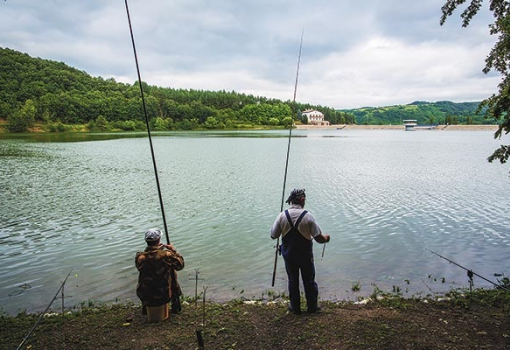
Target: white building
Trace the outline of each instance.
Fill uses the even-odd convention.
[[[317,125],[330,125],[329,121],[325,121],[324,118],[324,114],[319,111],[309,109],[311,110],[306,110],[302,112],[302,115],[306,115],[307,116],[308,124]]]

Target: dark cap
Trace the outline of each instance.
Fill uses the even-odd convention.
[[[294,203],[298,204],[301,199],[302,198],[306,198],[305,189],[293,189],[290,195],[286,201],[286,203],[291,204],[289,203]]]

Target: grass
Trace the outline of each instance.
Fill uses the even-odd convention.
[[[195,303],[190,299],[184,301],[183,312],[160,323],[148,323],[139,306],[132,303],[109,305],[93,302],[74,312],[56,313],[44,318],[24,345],[24,349],[199,349],[197,331],[201,334],[206,349],[444,349],[472,349],[477,348],[510,349],[510,293],[494,289],[488,290],[480,289],[470,293],[465,290],[454,290],[438,299],[404,298],[394,293],[386,293],[375,287],[369,303],[322,301],[322,314],[296,316],[288,312],[286,298],[278,295],[271,301],[251,301],[238,299],[225,303],[201,302]],[[16,349],[40,316],[36,314],[21,313],[15,316],[0,315],[0,349]]]

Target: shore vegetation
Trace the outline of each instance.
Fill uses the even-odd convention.
[[[346,301],[322,301],[322,313],[297,315],[288,312],[288,301],[285,296],[275,296],[270,300],[254,300],[238,299],[223,303],[206,302],[191,299],[185,300],[182,314],[171,314],[166,321],[150,324],[142,314],[140,305],[132,303],[118,303],[109,305],[91,302],[77,309],[61,312],[57,310],[46,314],[35,330],[21,346],[25,349],[225,349],[462,349],[508,349],[510,345],[510,293],[500,289],[454,290],[441,297],[404,298],[398,293],[384,293],[375,289],[369,298],[358,302]],[[23,312],[15,316],[0,315],[0,349],[15,349],[21,343],[40,316]]]

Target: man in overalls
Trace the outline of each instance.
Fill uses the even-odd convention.
[[[307,313],[313,313],[320,312],[320,307],[318,307],[318,286],[315,280],[315,270],[313,252],[313,240],[323,244],[330,241],[330,236],[322,233],[322,231],[312,215],[304,209],[306,197],[304,189],[293,189],[286,202],[291,207],[278,215],[271,229],[271,238],[275,239],[282,236],[281,253],[283,256],[288,277],[288,283],[290,302],[290,311],[296,314],[301,314],[300,301],[299,278],[300,271],[303,283],[307,305]]]

